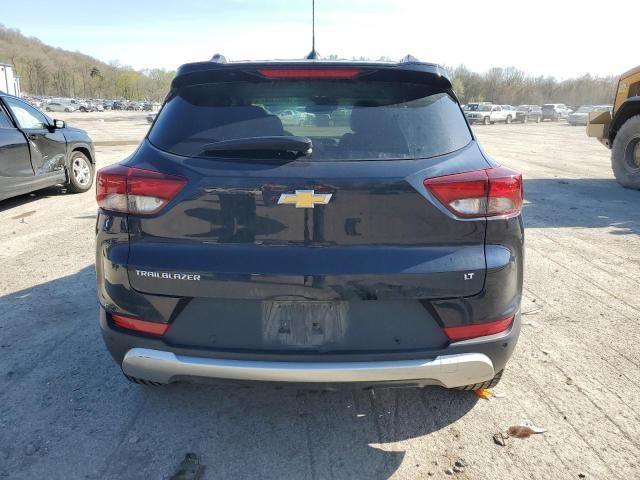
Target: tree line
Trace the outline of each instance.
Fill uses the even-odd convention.
[[[446,67],[452,81],[453,89],[462,103],[487,101],[498,104],[520,105],[525,104],[541,105],[545,103],[563,103],[567,105],[604,104],[613,104],[617,82],[617,76],[599,77],[586,74],[580,77],[560,81],[551,76],[531,76],[522,71],[512,67],[505,68],[495,67],[483,74],[474,73],[462,65],[455,67]]]
[[[0,23],[0,63],[13,64],[19,77],[22,92],[32,95],[78,98],[96,98],[138,100],[161,101],[168,91],[175,72],[162,69],[137,70],[114,62],[106,63],[79,52],[73,52],[48,46],[36,38],[23,36],[19,30],[7,28]]]
[[[175,72],[162,69],[138,70],[114,62],[106,63],[79,52],[73,52],[48,46],[36,38],[23,36],[19,30],[7,28],[0,23],[0,63],[10,63],[15,65],[23,92],[33,95],[161,101],[167,93]],[[612,104],[617,78],[586,75],[576,78],[559,81],[552,76],[531,76],[513,67],[494,67],[484,73],[471,72],[464,64],[456,67],[446,67],[450,75],[455,93],[462,103],[488,101],[499,104],[525,104],[562,103],[569,105],[596,104]],[[327,59],[335,59],[337,55],[330,55]],[[379,60],[390,60],[385,56]]]

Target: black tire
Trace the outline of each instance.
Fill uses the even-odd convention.
[[[94,178],[94,166],[90,160],[81,151],[73,151],[69,164],[67,175],[68,180],[65,186],[68,192],[73,193],[82,193],[87,191],[92,187]]]
[[[44,109],[48,112],[52,112],[52,109],[50,107],[46,107],[46,109]]]
[[[503,374],[504,370],[501,370],[491,379],[484,382],[474,384],[460,387],[456,387],[457,390],[473,390],[490,388],[494,388],[500,381]]]
[[[486,115],[483,119],[483,125],[489,125],[490,121],[490,118],[487,116]]]
[[[628,119],[618,131],[614,140],[611,157],[613,173],[616,179],[620,184],[626,188],[635,189],[640,189],[640,115],[636,115]]]
[[[506,117],[505,124],[511,124],[512,122],[512,117],[513,116],[509,115]]]

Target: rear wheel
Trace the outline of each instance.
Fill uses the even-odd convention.
[[[72,193],[80,193],[88,191],[91,187],[93,183],[93,174],[94,170],[91,161],[82,153],[76,150],[72,155],[68,173],[68,181],[66,185],[67,190]]]
[[[511,115],[508,115],[505,121],[506,124],[510,124],[512,123],[512,119]]]
[[[483,120],[483,125],[489,125],[490,121],[490,118],[487,116],[485,116]]]
[[[612,168],[616,179],[624,188],[640,189],[640,115],[637,115],[627,120],[618,131],[615,138],[612,150]]]
[[[503,374],[504,370],[501,370],[491,379],[487,381],[460,387],[456,387],[456,389],[461,390],[476,390],[481,389],[492,388],[496,386],[500,381]]]

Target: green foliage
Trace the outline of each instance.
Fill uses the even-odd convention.
[[[21,87],[24,92],[34,95],[44,95],[66,97],[122,99],[161,101],[168,92],[171,80],[176,73],[159,69],[136,71],[130,67],[122,66],[115,62],[108,64],[78,52],[72,52],[48,46],[36,38],[23,36],[18,30],[6,28],[0,23],[0,62],[13,63],[20,78]]]

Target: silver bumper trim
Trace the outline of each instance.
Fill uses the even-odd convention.
[[[422,384],[435,384],[450,388],[482,382],[491,379],[495,374],[491,360],[484,354],[470,353],[440,356],[432,359],[360,362],[293,362],[233,360],[177,355],[171,352],[140,348],[133,348],[126,353],[121,367],[125,374],[136,378],[165,384],[184,379],[224,379],[303,383],[331,383],[417,381]]]

